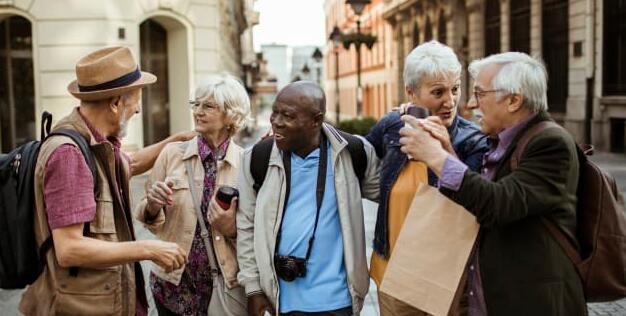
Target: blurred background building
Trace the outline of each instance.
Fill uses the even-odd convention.
[[[131,48],[142,69],[158,75],[158,82],[144,90],[142,118],[132,120],[125,143],[126,150],[133,150],[160,140],[171,133],[192,129],[192,117],[187,105],[196,84],[215,74],[226,72],[241,78],[250,93],[254,94],[254,73],[258,71],[257,59],[253,49],[252,27],[258,23],[258,13],[253,9],[254,0],[103,0],[91,1],[69,0],[0,0],[0,151],[6,152],[24,141],[36,138],[39,131],[40,115],[44,110],[52,113],[58,119],[70,112],[78,103],[66,90],[67,85],[75,78],[74,67],[79,58],[94,50],[108,46],[123,45]]]
[[[340,104],[342,118],[357,115],[356,54],[354,45],[344,46],[345,34],[353,33],[358,16],[349,2],[368,2],[360,16],[363,31],[376,36],[376,41],[371,50],[362,48],[362,115],[378,118],[394,106],[406,100],[401,76],[404,58],[416,46],[433,38],[443,42],[455,50],[464,66],[471,60],[495,53],[509,51],[519,51],[542,57],[545,62],[549,76],[549,105],[552,116],[563,125],[581,142],[591,142],[599,149],[626,153],[626,0],[374,0],[370,1],[344,0],[325,0],[327,44],[325,49],[326,85],[330,111],[334,104]],[[463,93],[461,107],[466,103],[472,84],[466,72],[463,77]],[[344,36],[334,43],[331,39],[335,25]],[[340,70],[336,74],[334,52],[338,57]]]
[[[261,47],[261,52],[263,57],[267,62],[266,69],[270,77],[275,78],[277,85],[277,89],[280,90],[291,81],[288,60],[288,46],[284,44],[263,44]]]

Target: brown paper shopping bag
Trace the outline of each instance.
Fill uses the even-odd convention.
[[[389,261],[381,286],[380,291],[432,315],[447,315],[451,305],[479,230],[479,226],[472,214],[440,193],[438,189],[425,184],[419,184],[415,195]]]

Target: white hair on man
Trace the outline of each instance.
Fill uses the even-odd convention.
[[[229,119],[233,124],[229,131],[230,135],[232,136],[244,127],[249,118],[250,110],[250,100],[247,92],[240,80],[232,75],[226,73],[213,76],[199,84],[195,91],[195,99],[199,101],[203,101],[211,98],[218,105],[221,112],[224,112]]]
[[[520,94],[523,98],[523,104],[534,113],[548,110],[547,97],[547,71],[542,61],[523,53],[515,52],[506,52],[504,53],[496,54],[472,62],[469,67],[469,71],[473,78],[487,65],[497,64],[501,66],[497,74],[492,78],[491,85],[493,90],[498,90],[495,97],[499,98],[511,94]]]
[[[435,40],[433,40],[417,46],[406,56],[403,74],[404,86],[411,91],[417,93],[422,80],[425,76],[437,78],[440,77],[447,77],[451,75],[457,76],[461,75],[462,67],[454,51],[449,47]]]

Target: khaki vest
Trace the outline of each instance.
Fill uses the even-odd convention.
[[[134,315],[136,298],[135,287],[135,264],[131,263],[99,269],[79,268],[77,276],[69,276],[69,268],[62,268],[56,259],[54,246],[46,255],[47,265],[41,275],[24,293],[18,309],[26,315]],[[107,142],[97,143],[76,108],[71,114],[60,121],[54,129],[67,128],[76,130],[88,140],[97,163],[96,212],[94,219],[90,222],[88,237],[96,239],[115,242],[133,240],[132,222],[126,221],[122,204],[129,210],[130,204],[128,183],[129,175],[129,167],[126,160],[122,158],[122,187],[123,197],[119,196],[116,182],[115,159],[112,145]],[[70,138],[63,136],[56,136],[47,140],[41,147],[35,171],[35,188],[36,210],[34,217],[34,228],[38,245],[42,244],[51,233],[48,224],[43,191],[45,167],[52,152],[62,144],[73,143]]]

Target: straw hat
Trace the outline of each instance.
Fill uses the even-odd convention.
[[[76,64],[76,75],[77,79],[71,82],[68,86],[68,90],[72,95],[81,100],[90,101],[104,99],[120,95],[137,88],[141,88],[146,85],[156,82],[156,76],[150,73],[140,71],[138,66],[133,57],[129,48],[125,47],[110,47],[95,51],[84,57]]]

